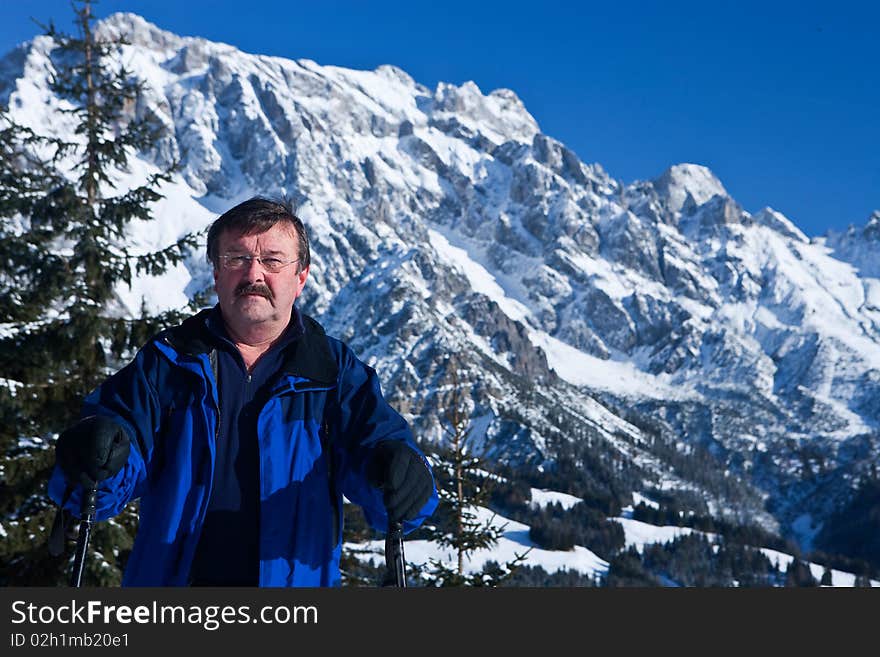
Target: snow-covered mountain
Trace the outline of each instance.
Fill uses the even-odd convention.
[[[710,170],[695,164],[676,164],[655,179],[626,185],[544,133],[513,91],[484,93],[472,83],[427,88],[393,65],[367,72],[245,53],[229,45],[168,33],[132,14],[115,14],[101,23],[103,33],[127,35],[122,61],[150,87],[132,112],[153,114],[167,130],[154,151],[142,155],[127,176],[136,180],[179,159],[180,169],[157,211],[159,222],[133,231],[131,244],[153,249],[206,225],[219,213],[255,193],[293,198],[312,235],[313,265],[303,304],[333,334],[345,340],[380,373],[386,393],[429,440],[440,440],[442,412],[450,396],[450,371],[456,368],[469,389],[475,428],[492,458],[547,469],[565,455],[588,472],[587,450],[629,491],[679,491],[705,503],[708,511],[796,534],[805,544],[878,459],[880,427],[880,212],[863,228],[810,241],[791,220],[769,207],[753,214],[742,209]],[[66,103],[49,91],[53,42],[41,36],[11,52],[0,63],[0,100],[19,121],[46,133],[70,128],[56,112]],[[144,297],[151,307],[179,306],[212,280],[202,254],[159,279],[142,279],[120,293],[120,312],[137,312]]]

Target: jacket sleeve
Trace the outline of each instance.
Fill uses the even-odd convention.
[[[100,483],[97,490],[96,520],[105,520],[120,513],[129,502],[142,494],[146,481],[147,466],[153,450],[153,438],[157,432],[161,414],[155,386],[155,379],[158,354],[148,346],[139,352],[133,361],[106,380],[84,399],[81,417],[96,415],[109,417],[121,425],[127,432],[131,446],[127,462],[115,476]],[[79,518],[84,492],[82,486],[75,486],[67,496],[68,485],[57,463],[49,479],[48,489],[49,497]]]
[[[369,484],[366,474],[368,465],[378,443],[390,440],[403,441],[418,454],[433,478],[433,473],[427,460],[415,443],[410,429],[403,417],[392,408],[383,397],[376,371],[355,357],[347,347],[338,343],[342,349],[339,367],[339,384],[337,390],[338,412],[334,439],[340,488],[346,497],[363,508],[368,523],[375,529],[383,532],[387,530],[388,519],[381,490]],[[439,501],[435,485],[431,496],[413,520],[404,522],[404,532],[408,533],[416,528],[433,513]]]

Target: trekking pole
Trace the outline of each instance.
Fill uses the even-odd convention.
[[[398,521],[389,521],[388,531],[386,535],[385,551],[386,569],[386,576],[382,586],[395,586],[401,588],[406,588],[406,580],[405,561],[403,545],[403,530],[402,523]]]
[[[73,569],[70,581],[70,586],[80,588],[84,568],[91,531],[96,512],[96,500],[97,490],[93,486],[86,494],[83,500],[81,518]]]

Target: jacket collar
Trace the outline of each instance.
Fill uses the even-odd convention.
[[[284,348],[285,355],[282,368],[285,373],[310,379],[322,383],[335,384],[338,377],[338,366],[331,352],[326,334],[323,328],[317,321],[305,314],[300,314],[304,332]],[[166,332],[165,339],[177,352],[193,356],[209,353],[215,349],[215,338],[205,323],[213,309],[205,309],[183,321],[180,325],[173,327]]]

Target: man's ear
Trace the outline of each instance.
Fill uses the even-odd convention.
[[[297,287],[298,289],[297,294],[297,298],[301,293],[305,286],[306,281],[308,277],[310,267],[308,266],[300,271],[297,275]]]

